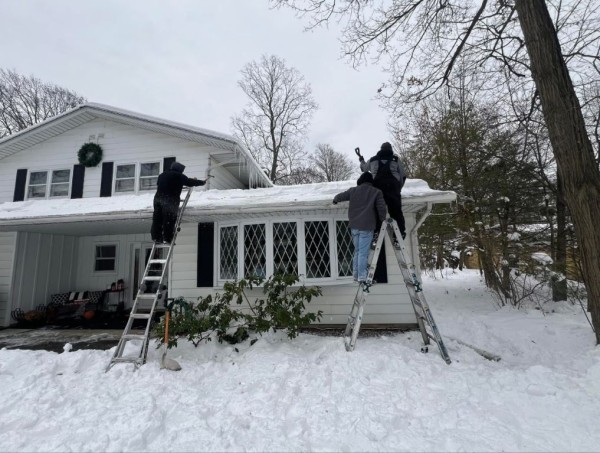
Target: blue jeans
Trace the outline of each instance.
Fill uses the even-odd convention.
[[[368,273],[368,257],[373,236],[373,230],[365,230],[351,229],[351,232],[354,246],[353,265],[353,277],[359,281],[365,281]]]

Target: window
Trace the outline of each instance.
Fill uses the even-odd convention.
[[[265,224],[256,224],[252,225],[244,225],[244,277],[255,276],[265,278],[266,276],[266,243]]]
[[[70,170],[56,170],[52,172],[50,188],[50,197],[67,197],[69,193]]]
[[[353,262],[354,246],[348,220],[336,221],[336,244],[337,252],[338,274],[339,277],[349,277],[353,275]]]
[[[117,165],[115,171],[115,193],[130,193],[140,191],[155,190],[160,169],[160,162],[149,162],[138,164],[127,164]]]
[[[139,190],[155,190],[156,188],[158,176],[160,172],[160,162],[154,162],[152,163],[142,163],[140,167],[140,175]]]
[[[298,258],[297,235],[297,222],[285,222],[283,223],[273,223],[273,274],[279,273],[286,274],[298,275]]]
[[[116,165],[115,186],[115,192],[135,192],[135,184],[136,164],[129,164],[127,165]]]
[[[308,220],[282,218],[278,220],[266,220],[256,223],[245,223],[219,225],[218,280],[234,280],[250,276],[267,277],[279,273],[298,275],[301,281],[314,280],[317,284],[340,279],[346,280],[352,276],[353,244],[347,220]]]
[[[96,245],[95,260],[95,271],[114,271],[116,268],[116,253],[117,245]]]
[[[46,198],[47,178],[48,172],[44,171],[42,172],[31,172],[29,177],[28,198]]]
[[[58,197],[69,197],[70,177],[71,172],[68,168],[63,170],[43,171],[32,171],[29,175],[29,182],[27,195],[29,199],[37,198]]]
[[[227,280],[237,279],[238,269],[238,226],[228,226],[220,228],[220,260],[219,273],[220,279]]]
[[[305,231],[306,276],[308,278],[323,278],[330,277],[329,234],[329,221],[309,221],[304,223]]]

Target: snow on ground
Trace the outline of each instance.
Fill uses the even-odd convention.
[[[267,335],[252,346],[243,345],[237,353],[232,346],[209,343],[196,348],[186,343],[168,353],[184,367],[180,373],[159,369],[160,350],[151,349],[147,364],[134,373],[129,365],[115,365],[108,373],[104,371],[113,351],[83,350],[59,353],[0,349],[0,451],[446,451],[599,451],[600,348],[594,346],[595,337],[579,306],[559,305],[556,313],[497,308],[474,270],[447,274],[447,278],[424,277],[424,290],[454,363],[446,365],[434,344],[426,355],[420,352],[422,338],[418,332],[358,339],[354,353],[346,352],[341,338],[303,334],[295,340],[288,340],[283,333]],[[459,340],[501,356],[500,362],[488,361]]]

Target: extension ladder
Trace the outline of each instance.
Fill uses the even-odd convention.
[[[393,232],[401,246],[394,247],[395,255],[411,300],[419,328],[423,338],[424,345],[420,350],[427,353],[430,339],[436,343],[443,359],[450,365],[451,361],[422,290],[421,284],[417,278],[414,264],[408,262],[405,255],[405,247],[398,227],[394,219],[388,218],[381,226],[374,250],[370,252],[368,273],[366,281],[359,285],[344,334],[345,349],[350,352],[354,349],[360,328],[366,299],[372,285],[377,261],[382,248],[386,231],[392,243],[394,242]]]
[[[163,301],[166,296],[163,285],[168,269],[168,265],[172,256],[177,234],[180,230],[180,224],[184,211],[194,187],[189,187],[185,197],[181,202],[176,222],[174,226],[174,234],[170,244],[165,244],[154,243],[135,299],[125,328],[106,370],[109,371],[112,366],[118,363],[133,363],[136,369],[145,363],[148,351],[150,329],[159,299]],[[137,353],[132,355],[124,355],[126,345],[130,341],[141,341],[140,347]],[[133,329],[133,325],[136,320],[142,320],[145,324],[142,333],[134,333],[143,329]],[[151,301],[151,306],[149,310],[140,308],[141,301]],[[145,293],[147,287],[156,283],[156,292]]]

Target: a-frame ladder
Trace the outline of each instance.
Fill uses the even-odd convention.
[[[451,361],[422,290],[421,283],[417,278],[414,264],[406,260],[406,250],[398,226],[393,219],[389,218],[381,225],[374,251],[370,251],[368,275],[366,281],[360,284],[353,303],[344,335],[344,340],[347,351],[351,351],[354,349],[360,328],[366,299],[373,281],[376,266],[386,233],[394,244],[394,233],[401,247],[394,247],[395,255],[411,300],[415,313],[418,325],[423,338],[424,345],[421,350],[426,353],[431,339],[436,343],[444,360],[450,365]]]
[[[136,368],[144,364],[146,360],[148,349],[150,330],[159,299],[164,300],[163,282],[168,272],[168,266],[171,259],[184,210],[189,200],[194,187],[189,187],[185,197],[181,202],[176,222],[174,226],[174,234],[170,244],[165,244],[154,243],[135,299],[125,328],[106,370],[109,371],[112,366],[118,363],[133,363]],[[140,341],[139,348],[129,348],[126,355],[124,354],[126,346],[129,341]],[[144,328],[133,329],[133,325],[136,320],[141,320],[146,324]],[[143,310],[140,307],[142,301],[151,301],[151,308]],[[146,287],[156,284],[156,292],[146,293]],[[134,353],[130,354],[132,349]]]

